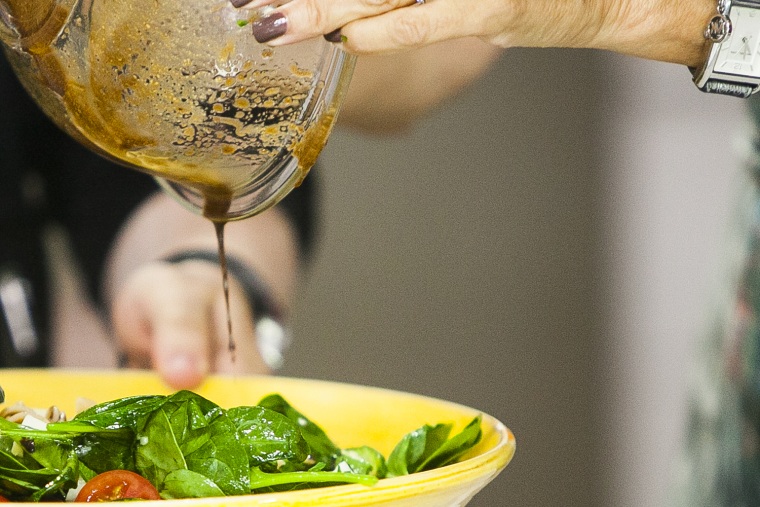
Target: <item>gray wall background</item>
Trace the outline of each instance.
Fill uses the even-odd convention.
[[[597,390],[594,376],[599,337],[594,298],[597,172],[593,83],[597,56],[584,51],[510,50],[485,79],[405,136],[377,139],[336,131],[311,177],[319,178],[322,197],[320,241],[297,304],[294,343],[289,352],[284,375],[352,382],[415,392],[460,402],[496,416],[515,432],[519,448],[513,461],[492,485],[474,499],[472,506],[592,505],[598,489],[595,443]]]

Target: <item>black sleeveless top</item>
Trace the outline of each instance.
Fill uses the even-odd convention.
[[[153,193],[159,191],[157,183],[150,176],[118,165],[92,153],[71,139],[49,120],[25,93],[0,50],[0,366],[43,366],[48,364],[48,278],[46,273],[42,233],[47,224],[56,223],[64,227],[70,236],[75,255],[82,267],[91,296],[99,302],[102,270],[107,253],[120,226],[135,207]],[[307,255],[312,242],[314,201],[314,176],[310,177],[278,205],[290,215],[298,232],[302,254]],[[19,326],[27,322],[27,311],[32,318],[34,336],[22,343],[18,341]],[[16,330],[15,342],[11,338],[10,327]]]

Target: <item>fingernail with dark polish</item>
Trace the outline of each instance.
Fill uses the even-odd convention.
[[[246,5],[252,1],[253,0],[230,0],[231,4],[235,7],[238,8],[243,6]]]
[[[342,30],[343,29],[339,28],[335,30],[328,33],[324,35],[324,39],[329,42],[335,43],[339,43],[343,42]]]
[[[261,43],[265,43],[270,41],[285,34],[287,30],[287,19],[285,15],[279,12],[275,12],[267,16],[260,18],[253,22],[252,31],[257,42]]]

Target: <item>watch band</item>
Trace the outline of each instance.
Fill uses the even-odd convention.
[[[710,78],[705,83],[701,90],[707,93],[713,93],[732,96],[742,98],[747,98],[758,90],[758,87]]]

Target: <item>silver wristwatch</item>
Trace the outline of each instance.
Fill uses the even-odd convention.
[[[701,91],[746,98],[760,90],[760,0],[719,0],[716,14],[710,21],[704,35],[711,45],[707,59],[701,68],[692,70],[694,75],[694,82]]]

